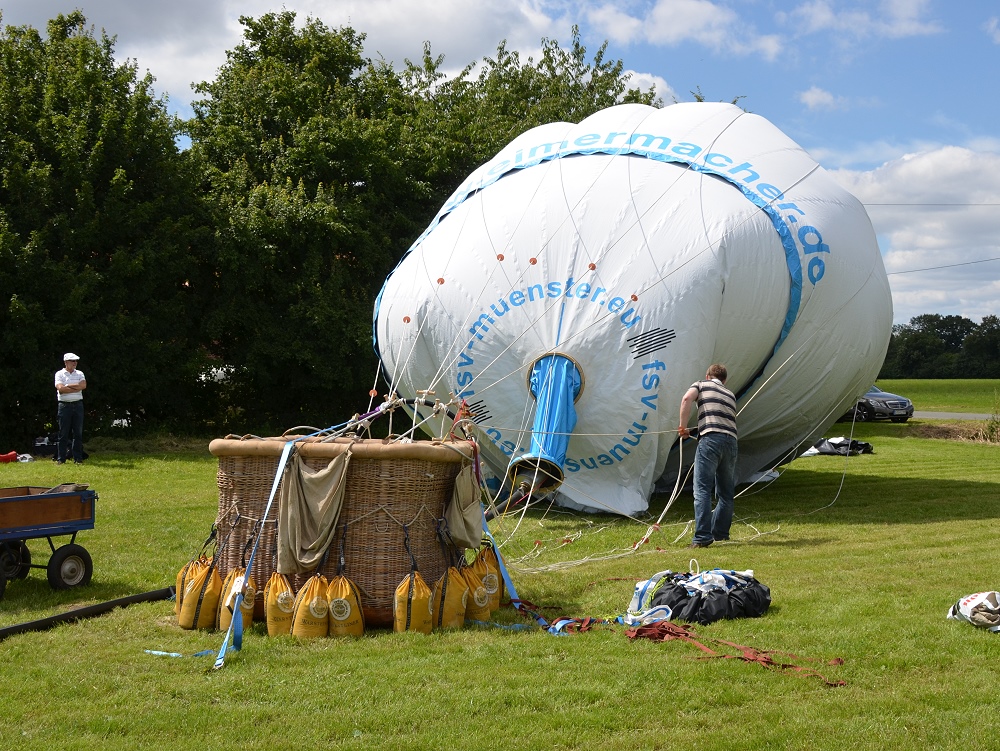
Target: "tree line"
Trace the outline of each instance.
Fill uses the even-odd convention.
[[[0,28],[0,441],[3,451],[50,430],[55,416],[53,377],[63,351],[77,352],[87,379],[87,433],[94,434],[115,425],[203,434],[280,431],[298,425],[326,426],[365,408],[377,367],[371,334],[373,302],[387,274],[464,177],[522,131],[553,120],[576,121],[618,102],[660,103],[653,92],[631,88],[621,60],[606,60],[606,43],[589,57],[575,29],[568,49],[546,38],[538,61],[499,45],[495,54],[446,78],[443,59],[425,42],[422,58],[397,68],[362,56],[364,34],[349,27],[331,28],[313,17],[298,25],[292,11],[241,18],[243,36],[213,80],[197,84],[193,119],[180,121],[154,93],[152,75],[139,76],[135,62],[115,59],[115,38],[94,31],[79,10],[50,20],[44,35],[28,25]]]
[[[950,315],[925,314],[911,318],[908,324],[894,324],[887,354],[879,377],[890,379],[914,378],[922,379],[986,378],[1000,379],[1000,319],[995,315],[984,316],[980,324],[962,316]]]

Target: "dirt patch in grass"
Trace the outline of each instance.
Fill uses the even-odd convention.
[[[989,431],[989,424],[977,421],[962,421],[964,422],[925,424],[912,424],[908,426],[908,434],[914,437],[936,439],[994,443],[997,440],[993,437],[996,431]]]
[[[928,424],[912,425],[909,431],[914,437],[953,440],[970,440],[982,427],[977,423],[965,425],[957,424]]]

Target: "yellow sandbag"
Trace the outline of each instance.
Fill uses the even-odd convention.
[[[342,575],[338,575],[331,578],[328,589],[329,615],[329,636],[361,636],[364,632],[364,618],[361,604],[360,591],[354,582]]]
[[[471,568],[482,584],[487,596],[487,605],[490,613],[499,608],[499,601],[497,579],[496,572],[490,568],[485,558],[479,552],[471,565]],[[497,602],[494,607],[494,600]]]
[[[215,627],[218,607],[223,585],[213,558],[201,558],[185,578],[183,596],[178,617],[178,624],[184,629],[211,629]]]
[[[394,632],[415,631],[430,635],[433,625],[431,604],[431,591],[418,571],[414,570],[402,580],[396,589],[393,604]]]
[[[205,560],[203,555],[199,557],[192,559],[185,564],[179,571],[176,578],[175,593],[175,615],[179,616],[184,595],[185,587],[188,577],[192,575],[198,566]]]
[[[264,594],[265,617],[269,636],[286,635],[291,633],[291,626],[295,603],[295,595],[286,575],[275,572],[270,577],[265,587]]]
[[[465,616],[466,620],[481,621],[488,621],[491,613],[489,605],[489,595],[486,590],[483,581],[482,574],[477,571],[474,566],[467,566],[460,570],[468,585],[469,589]]]
[[[458,568],[452,566],[447,569],[435,583],[432,598],[432,623],[435,628],[463,628],[469,593],[469,587],[467,581]]]
[[[231,623],[236,599],[243,586],[243,580],[246,575],[246,568],[235,568],[230,571],[225,580],[222,589],[223,595],[220,600],[217,622],[220,630],[228,630]],[[242,614],[244,632],[250,627],[253,621],[256,593],[256,586],[252,574],[248,581],[245,595],[239,608]]]
[[[291,635],[303,638],[324,637],[328,635],[329,629],[329,606],[327,598],[328,582],[324,575],[314,574],[299,591],[295,599],[291,627]]]
[[[492,613],[499,609],[504,591],[504,583],[500,573],[500,566],[496,551],[490,543],[485,542],[477,555],[477,559],[482,559],[487,571],[483,578],[484,586],[490,598],[490,609]]]

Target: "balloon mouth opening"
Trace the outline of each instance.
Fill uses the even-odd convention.
[[[507,478],[514,488],[524,485],[532,494],[552,492],[560,487],[564,479],[564,475],[561,465],[549,458],[526,455],[512,461],[508,469]]]

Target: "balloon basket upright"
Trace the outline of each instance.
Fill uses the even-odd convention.
[[[307,467],[316,471],[350,448],[352,456],[347,470],[345,494],[337,528],[347,524],[345,536],[338,533],[318,571],[329,578],[337,574],[343,544],[344,574],[359,586],[366,626],[383,627],[393,625],[393,600],[397,584],[412,571],[412,562],[405,546],[405,535],[423,578],[433,582],[451,565],[438,534],[438,523],[453,495],[457,475],[474,454],[469,441],[417,441],[395,444],[376,439],[305,439],[296,446]],[[242,554],[261,520],[261,538],[251,573],[260,586],[255,599],[255,618],[264,618],[263,585],[277,569],[277,532],[278,504],[273,504],[267,519],[262,519],[284,444],[293,437],[268,438],[229,438],[212,441],[209,451],[218,458],[219,507],[216,521],[219,541],[228,540],[219,553],[219,575],[224,578],[232,568],[240,567]],[[312,573],[290,575],[288,579],[297,593]],[[447,555],[465,552],[452,548]]]

